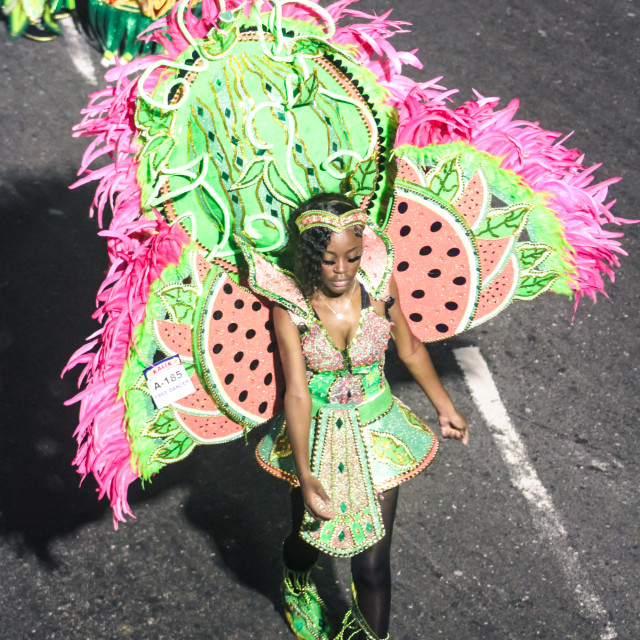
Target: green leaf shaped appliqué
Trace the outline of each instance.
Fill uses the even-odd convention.
[[[370,185],[375,179],[377,172],[377,161],[375,157],[372,157],[367,160],[358,164],[350,180],[352,186],[352,190],[349,195],[352,197],[365,196],[369,194],[371,190]]]
[[[294,108],[307,105],[314,101],[317,93],[319,84],[316,69],[314,69],[312,74],[298,86],[298,92],[293,101],[292,107]]]
[[[428,187],[433,193],[446,202],[450,203],[457,197],[462,188],[462,172],[459,163],[458,156],[444,161],[438,164],[436,168],[427,176],[427,181]]]
[[[289,181],[285,177],[274,159],[270,159],[267,163],[267,170],[264,175],[267,188],[274,198],[288,206],[295,207],[298,201],[298,197],[295,190]]]
[[[214,60],[225,56],[231,47],[235,44],[238,34],[237,23],[231,12],[225,12],[219,15],[219,18],[228,17],[230,21],[221,26],[225,30],[220,30],[215,28],[210,30],[206,38],[199,42],[199,49],[205,59]]]
[[[535,268],[543,262],[552,252],[552,248],[547,245],[542,244],[524,243],[520,243],[517,248],[517,255],[522,272],[525,272]]]
[[[141,151],[139,156],[148,156],[149,162],[153,171],[157,173],[160,169],[162,164],[168,157],[176,146],[176,141],[167,135],[160,134],[150,139]]]
[[[159,292],[159,296],[165,308],[174,322],[178,322],[182,324],[191,324],[198,296],[195,288],[187,285],[179,284],[167,287]]]
[[[232,190],[239,190],[248,187],[262,179],[266,161],[268,158],[255,158],[247,167],[232,187]]]
[[[548,290],[559,277],[558,273],[551,271],[537,272],[530,273],[521,277],[520,284],[516,292],[514,298],[522,300],[531,300]]]
[[[376,456],[383,460],[387,463],[402,469],[415,465],[416,461],[414,457],[404,443],[403,443],[389,434],[384,434],[372,432],[373,449]]]
[[[176,462],[186,457],[197,444],[183,431],[178,431],[163,442],[151,455],[148,464],[158,463],[164,465],[169,463]]]
[[[155,136],[159,133],[168,133],[172,130],[175,113],[174,111],[164,111],[149,104],[140,98],[137,99],[136,106],[135,120],[138,129],[145,134],[145,138],[151,138]]]
[[[517,204],[509,207],[491,210],[480,229],[476,235],[482,238],[503,238],[509,236],[517,236],[521,231],[526,223],[528,215],[532,208],[532,205]]]
[[[173,411],[169,409],[162,412],[152,421],[146,424],[142,431],[141,435],[146,437],[155,438],[165,438],[181,430],[173,415]]]

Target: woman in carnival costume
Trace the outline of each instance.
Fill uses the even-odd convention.
[[[260,464],[303,490],[294,492],[295,532],[285,543],[284,600],[293,631],[301,638],[327,638],[326,614],[307,573],[319,549],[353,558],[357,597],[338,638],[375,637],[386,634],[387,605],[378,606],[382,620],[369,611],[374,601],[388,602],[385,578],[369,590],[363,558],[372,557],[374,567],[385,567],[393,513],[397,485],[425,467],[435,452],[435,435],[389,394],[380,369],[390,325],[402,356],[409,353],[410,368],[444,418],[443,435],[466,438],[466,427],[433,374],[427,355],[416,344],[449,338],[494,317],[514,300],[531,300],[547,291],[594,298],[618,262],[620,234],[603,229],[605,223],[618,223],[606,201],[608,182],[593,184],[593,168],[584,168],[580,153],[558,142],[560,135],[516,119],[517,102],[499,110],[497,99],[478,98],[453,109],[449,92],[434,81],[419,84],[402,75],[402,65],[420,66],[413,53],[396,51],[388,41],[404,24],[353,10],[349,0],[322,7],[310,0],[245,3],[204,1],[198,18],[183,3],[158,22],[147,38],[165,51],[108,71],[109,86],[93,95],[77,134],[95,137],[85,156],[80,183],[99,180],[94,206],[101,224],[107,207],[112,215],[107,236],[111,266],[97,297],[100,329],[68,364],[82,364],[77,466],[82,475],[92,474],[112,504],[115,524],[131,514],[126,497],[128,485],[188,456],[197,445],[227,442],[276,417],[257,452]],[[315,423],[310,448],[305,437],[310,415]],[[104,156],[113,161],[91,170],[90,164]],[[164,389],[171,379],[189,382]],[[174,377],[154,375],[170,367]]]
[[[17,38],[23,36],[29,39],[42,42],[52,40],[60,34],[60,28],[56,21],[69,16],[69,12],[75,8],[75,0],[3,0],[3,12],[7,17],[9,28],[10,38]]]
[[[425,468],[435,455],[438,440],[429,428],[392,396],[384,377],[384,353],[392,333],[399,356],[435,406],[443,436],[461,439],[466,445],[468,434],[465,419],[457,412],[437,376],[424,346],[412,333],[401,310],[397,287],[383,251],[378,254],[383,264],[374,264],[366,258],[366,248],[384,241],[382,232],[374,227],[366,212],[341,194],[317,194],[292,215],[300,235],[294,234],[296,274],[305,299],[297,295],[295,308],[289,296],[274,308],[274,322],[286,387],[283,413],[276,419],[258,449],[258,460],[266,469],[294,485],[292,493],[293,528],[283,547],[285,573],[282,588],[286,617],[298,638],[330,638],[328,616],[310,576],[320,550],[336,556],[351,556],[354,601],[336,638],[387,638],[391,598],[390,545],[399,485]],[[371,284],[376,275],[383,274],[373,300],[364,283]],[[357,279],[363,261],[362,280]]]

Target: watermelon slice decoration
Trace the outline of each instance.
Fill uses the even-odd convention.
[[[123,375],[122,386],[127,399],[128,434],[138,474],[146,480],[166,465],[184,459],[199,444],[218,444],[239,438],[250,428],[264,422],[281,410],[283,382],[270,322],[270,304],[239,284],[236,269],[227,263],[208,261],[194,244],[184,251],[179,266],[167,268],[152,290],[147,308],[148,314],[140,333],[137,348],[132,350],[127,373]],[[159,410],[149,395],[143,372],[149,363],[177,353],[180,357],[194,387],[194,392]]]
[[[505,266],[499,274],[492,280],[490,285],[482,291],[479,299],[477,309],[471,327],[473,327],[494,317],[506,307],[510,302],[518,289],[519,281],[519,267],[517,257],[512,254],[509,258]]]
[[[495,276],[502,272],[507,262],[512,255],[512,252],[515,245],[515,239],[512,235],[502,238],[489,239],[480,237],[476,237],[476,243],[478,247],[482,287],[483,291],[488,286]]]
[[[276,342],[271,317],[271,304],[235,282],[230,273],[219,267],[214,267],[208,275],[195,320],[193,336],[196,367],[207,392],[214,400],[221,411],[235,422],[249,428],[264,422],[282,409],[283,378],[279,365]]]
[[[421,186],[426,186],[425,173],[416,162],[407,157],[399,157],[396,162],[396,179],[413,184]]]
[[[204,388],[196,371],[189,377],[196,391],[171,405],[171,418],[193,441],[202,444],[215,444],[229,441],[241,437],[244,428],[222,414],[213,399]],[[193,326],[172,321],[171,317],[167,319],[154,318],[152,326],[155,343],[164,354],[180,356],[183,363],[193,363]],[[211,263],[205,260],[200,253],[194,252],[191,258],[192,281],[200,291],[212,267]],[[157,433],[156,419],[151,419],[146,427],[149,436]],[[156,451],[153,457],[159,461],[166,457],[164,454],[166,447],[163,443]],[[166,422],[166,412],[161,422]]]
[[[219,412],[203,415],[194,414],[183,411],[174,411],[174,416],[179,425],[188,435],[193,440],[201,444],[217,444],[229,441],[237,438],[243,431],[238,429],[238,425],[231,421]]]
[[[515,200],[501,208],[490,207],[491,190],[481,165],[476,165],[470,178],[465,179],[462,155],[454,154],[443,158],[430,170],[426,170],[414,159],[400,156],[397,160],[397,177],[390,219],[385,229],[393,243],[395,251],[394,271],[406,317],[414,334],[425,343],[448,338],[494,317],[514,299],[531,300],[550,288],[559,276],[558,271],[539,269],[553,249],[542,243],[518,242],[518,238],[525,228],[533,206],[530,202]]]
[[[385,230],[393,242],[395,253],[394,271],[405,315],[414,334],[422,341],[429,342],[443,339],[461,332],[467,327],[474,313],[479,287],[479,268],[473,234],[466,223],[451,206],[440,200],[427,190],[402,181],[397,181],[391,217]]]

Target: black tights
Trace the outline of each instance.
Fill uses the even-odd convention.
[[[398,496],[398,486],[379,495],[380,506],[386,533],[384,537],[375,544],[351,559],[351,570],[357,595],[358,606],[373,632],[380,638],[386,637],[389,628],[391,593],[390,552],[392,534]],[[299,535],[304,513],[304,505],[301,492],[298,487],[291,492],[292,517],[292,531],[284,541],[283,554],[285,565],[293,571],[302,572],[309,571],[317,561],[320,552],[302,540]]]

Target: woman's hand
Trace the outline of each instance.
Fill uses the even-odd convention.
[[[454,409],[450,414],[439,414],[438,416],[441,432],[443,437],[461,440],[465,446],[468,442],[469,436],[468,425],[464,416]]]
[[[331,501],[328,495],[325,491],[320,481],[315,476],[310,476],[305,481],[301,481],[301,487],[304,503],[307,511],[315,520],[326,521],[333,519],[335,515]]]

